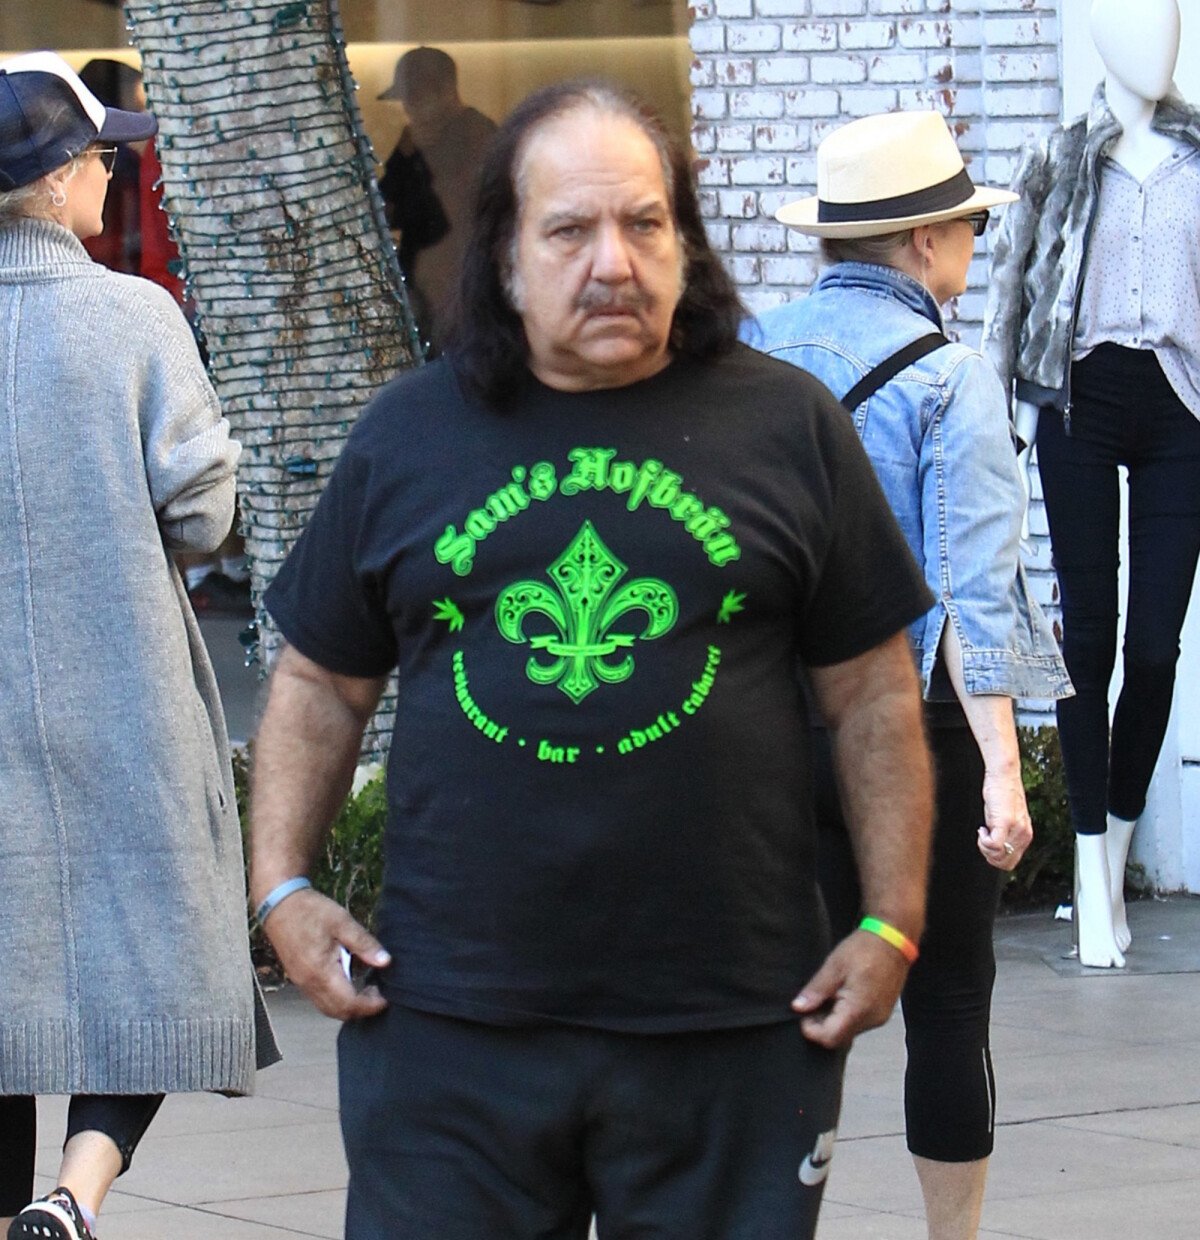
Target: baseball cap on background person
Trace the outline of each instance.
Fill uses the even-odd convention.
[[[974,185],[967,173],[961,155],[943,115],[934,111],[909,111],[862,117],[830,133],[819,145],[817,155],[817,195],[782,205],[775,214],[778,221],[809,235],[834,238],[870,237],[951,219],[1015,201],[1019,196],[1007,190]]]
[[[10,191],[31,183],[63,166],[94,142],[121,143],[150,139],[158,130],[153,114],[106,107],[59,55],[44,51],[19,55],[0,62],[0,191]]]
[[[403,102],[414,95],[443,92],[457,88],[457,66],[453,58],[440,48],[423,45],[411,49],[399,57],[395,64],[392,85],[377,96],[379,100],[399,101]]]

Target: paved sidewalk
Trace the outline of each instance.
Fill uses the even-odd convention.
[[[982,1236],[1051,1240],[1192,1240],[1200,1209],[1200,898],[1135,903],[1130,910],[1135,943],[1126,972],[1086,971],[1061,957],[1069,945],[1069,927],[1040,914],[1006,918],[998,925],[999,974],[992,1032],[999,1093],[999,1126]],[[178,1096],[168,1098],[133,1167],[111,1196],[102,1217],[101,1240],[282,1240],[286,1237],[340,1237],[346,1173],[337,1126],[333,1023],[316,1014],[294,990],[286,989],[268,997],[287,1059],[259,1076],[259,1095],[249,1100]],[[901,1134],[902,1028],[897,1019],[861,1039],[850,1059],[842,1126],[822,1218],[819,1240],[925,1240],[918,1190]],[[39,1171],[54,1174],[65,1108],[57,1099],[43,1106]]]
[[[1132,903],[1129,919],[1135,940],[1126,971],[1086,970],[1063,958],[1070,945],[1070,927],[1042,914],[1002,919],[997,928],[998,976],[992,1026],[998,1125],[981,1238],[1020,1237],[1026,1240],[1193,1240],[1200,1222],[1200,898]],[[899,1081],[903,1052],[902,1030],[896,1017],[885,1029],[861,1039],[850,1059],[841,1133],[826,1194],[818,1240],[925,1240],[919,1192],[903,1142]]]

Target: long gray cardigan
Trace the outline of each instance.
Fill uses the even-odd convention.
[[[1016,398],[1063,409],[1069,402],[1069,363],[1078,296],[1086,261],[1087,245],[1099,195],[1099,160],[1123,130],[1107,105],[1102,83],[1096,90],[1088,114],[1055,129],[1028,147],[1011,186],[1021,199],[1004,210],[993,249],[981,349],[996,366],[1007,393],[1015,386]],[[1200,146],[1200,111],[1172,94],[1157,105],[1151,127],[1194,147]],[[1181,237],[1181,244],[1195,240]]]
[[[184,317],[163,288],[95,265],[75,236],[47,220],[0,225],[0,1094],[252,1091],[255,1057],[256,994],[247,943],[242,852],[225,728],[210,662],[169,550],[212,550],[232,523],[236,455]]]

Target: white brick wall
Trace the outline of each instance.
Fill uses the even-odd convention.
[[[1006,185],[1027,140],[1060,119],[1059,0],[692,0],[693,138],[701,160],[702,205],[713,244],[723,253],[748,306],[755,311],[804,294],[818,272],[816,243],[775,223],[773,213],[784,202],[815,192],[815,149],[826,133],[853,118],[898,108],[936,108],[950,120],[974,180]],[[950,331],[977,343],[984,305],[989,237],[980,241],[967,293],[947,308]],[[1036,476],[1028,566],[1036,597],[1055,614],[1057,597]],[[1034,710],[1030,722],[1046,720]]]
[[[692,5],[694,139],[698,153],[710,163],[701,171],[701,184],[730,190],[705,196],[704,207],[714,228],[732,262],[760,237],[769,252],[813,253],[812,243],[794,235],[781,239],[771,215],[780,202],[814,192],[814,148],[830,129],[855,117],[896,108],[935,107],[952,120],[975,179],[1007,183],[1026,139],[1060,117],[1057,0],[703,0]],[[739,263],[735,270],[745,299],[754,310],[802,294],[808,285],[795,281],[797,271],[811,278],[813,263]],[[987,264],[976,263],[971,290],[949,309],[952,326],[966,339],[977,339]]]

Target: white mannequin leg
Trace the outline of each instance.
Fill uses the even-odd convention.
[[[1123,952],[1131,945],[1131,935],[1127,922],[1124,897],[1124,886],[1127,857],[1136,822],[1118,818],[1109,813],[1107,817],[1107,830],[1105,838],[1112,894],[1112,915],[1115,941],[1119,950]]]
[[[1092,967],[1123,967],[1126,961],[1116,941],[1112,913],[1112,892],[1105,835],[1077,835],[1075,862],[1076,891],[1073,917],[1080,964]]]

